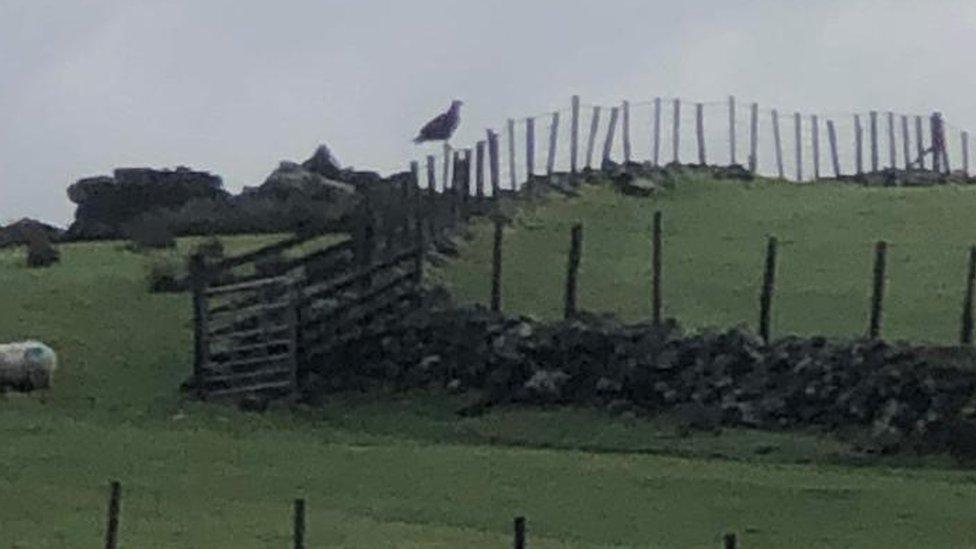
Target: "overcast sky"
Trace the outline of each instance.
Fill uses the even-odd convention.
[[[385,172],[400,169],[429,151],[410,142],[418,127],[457,96],[466,102],[455,143],[479,139],[486,126],[499,127],[505,119],[565,107],[574,92],[587,103],[617,104],[621,99],[646,100],[658,95],[720,101],[728,94],[791,110],[843,112],[875,108],[907,112],[941,110],[954,125],[976,129],[976,2],[969,1],[681,1],[457,0],[367,1],[146,1],[0,0],[0,222],[28,216],[66,225],[74,213],[64,189],[80,177],[109,173],[117,166],[190,167],[220,174],[229,190],[259,184],[281,159],[304,160],[320,142],[328,143],[342,164]]]

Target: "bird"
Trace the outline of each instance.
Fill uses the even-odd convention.
[[[458,100],[453,100],[448,110],[432,119],[421,128],[419,134],[413,141],[417,144],[430,141],[445,141],[449,140],[459,124],[460,118],[459,114],[462,101]]]

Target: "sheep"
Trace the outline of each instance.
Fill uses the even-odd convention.
[[[27,392],[38,389],[49,388],[51,384],[53,373],[57,367],[57,355],[50,347],[38,341],[29,340],[25,341],[0,344],[0,392],[6,389]]]

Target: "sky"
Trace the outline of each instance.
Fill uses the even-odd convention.
[[[658,96],[717,102],[730,95],[791,111],[853,112],[874,109],[927,113],[939,109],[955,126],[976,129],[976,1],[804,0],[800,1],[496,0],[217,1],[0,0],[0,223],[28,216],[64,226],[72,220],[74,208],[65,189],[78,178],[111,173],[115,167],[171,168],[181,165],[220,174],[228,191],[260,184],[281,160],[305,160],[319,143],[327,143],[342,164],[384,173],[406,169],[409,162],[439,149],[410,142],[420,126],[456,98],[463,99],[462,122],[452,142],[467,144],[483,137],[485,127],[502,128],[506,119],[565,108],[575,93],[587,104],[618,104],[623,99],[642,101]]]

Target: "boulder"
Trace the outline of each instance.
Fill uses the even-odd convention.
[[[62,237],[64,230],[34,219],[27,218],[23,218],[6,226],[0,227],[0,248],[17,245],[24,245],[29,243],[30,239],[35,232],[43,233],[49,241],[56,242]]]

